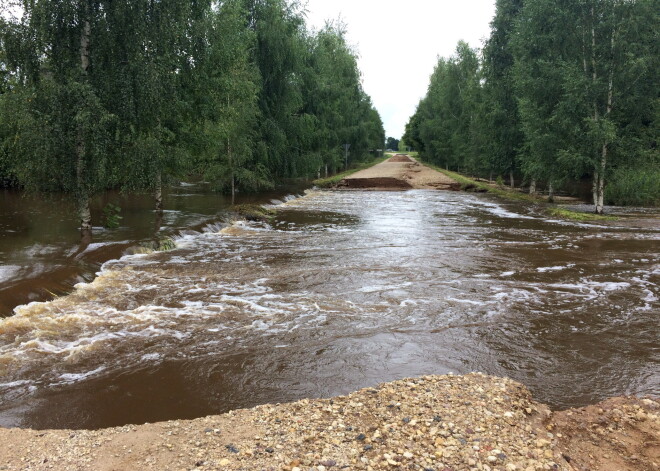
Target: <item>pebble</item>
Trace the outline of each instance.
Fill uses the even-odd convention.
[[[547,438],[547,431],[537,428],[532,411],[545,415],[546,407],[534,402],[526,389],[514,381],[475,373],[463,376],[428,376],[389,383],[330,399],[305,400],[289,404],[265,405],[192,421],[176,421],[150,425],[149,447],[154,443],[152,436],[162,437],[156,448],[139,448],[127,434],[139,433],[140,426],[94,431],[53,431],[46,437],[31,437],[35,444],[62,437],[48,453],[27,453],[4,447],[7,455],[0,451],[0,463],[5,456],[37,459],[47,455],[53,470],[94,470],[102,459],[108,468],[127,469],[126,456],[135,456],[132,469],[165,470],[220,468],[230,470],[246,469],[282,471],[338,471],[343,469],[369,471],[409,469],[437,471],[470,469],[513,471],[554,469],[552,440]],[[117,447],[104,445],[104,439],[119,437],[135,452],[129,455],[128,448],[119,453]],[[41,469],[41,461],[35,461],[7,469]],[[216,445],[216,435],[221,428],[226,441]]]

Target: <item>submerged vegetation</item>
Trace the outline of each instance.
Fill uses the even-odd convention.
[[[272,218],[276,215],[276,212],[261,205],[255,204],[243,204],[239,205],[235,205],[230,208],[230,211],[249,221],[257,221],[270,222]]]
[[[457,173],[440,168],[432,164],[427,165],[455,180],[461,184],[461,190],[471,192],[485,192],[493,194],[505,199],[534,203],[539,203],[544,199],[538,195],[525,194],[514,188],[507,187],[499,182],[495,184],[483,182]],[[559,207],[549,207],[545,209],[549,215],[566,219],[582,221],[613,220],[619,219],[617,217],[581,212]]]
[[[108,189],[154,192],[157,210],[162,210],[162,185],[190,174],[202,175],[220,191],[234,194],[271,186],[282,178],[317,176],[322,171],[333,173],[347,163],[359,162],[385,143],[382,121],[362,87],[355,52],[347,45],[343,25],[329,23],[318,32],[308,32],[301,5],[294,0],[205,0],[194,2],[163,2],[144,0],[78,0],[21,2],[9,0],[0,17],[0,185],[30,190],[68,193],[77,199],[82,228],[91,229],[90,196]],[[350,155],[344,153],[343,144],[350,144]]]
[[[453,57],[439,59],[425,96],[408,122],[403,140],[420,152],[421,158],[442,167],[491,179],[499,176],[511,186],[525,186],[531,194],[543,187],[551,200],[554,193],[572,181],[591,186],[596,213],[602,213],[604,204],[657,205],[660,201],[660,152],[657,145],[660,132],[660,44],[657,33],[660,13],[654,0],[621,1],[617,0],[570,1],[541,0],[497,0],[495,16],[491,24],[491,35],[481,52],[460,41]]]
[[[618,220],[618,217],[573,211],[565,208],[557,207],[552,207],[547,209],[547,213],[552,216],[557,217],[564,219],[569,219],[579,221],[603,221],[607,220],[609,221]]]

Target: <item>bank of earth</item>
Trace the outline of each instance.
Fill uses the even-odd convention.
[[[511,380],[476,373],[463,376],[429,376],[386,383],[332,399],[303,400],[288,404],[266,405],[188,421],[173,421],[92,431],[82,430],[48,430],[0,429],[0,469],[7,470],[284,470],[288,471],[381,470],[499,470],[588,470],[657,471],[660,454],[660,402],[652,398],[616,398],[585,408],[554,412],[533,400],[525,387]]]
[[[410,156],[403,154],[397,154],[385,161],[345,177],[337,184],[337,188],[347,189],[395,190],[418,189],[436,189],[457,191],[461,189],[461,184],[449,177],[420,163]]]

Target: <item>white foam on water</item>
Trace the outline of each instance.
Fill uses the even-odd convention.
[[[10,382],[4,383],[0,383],[0,388],[13,388],[30,384],[33,382],[30,380],[19,380],[17,381]]]
[[[19,273],[22,267],[17,265],[0,265],[0,282],[2,282],[10,280]]]
[[[605,291],[615,291],[630,288],[631,284],[627,282],[595,282],[592,281],[584,283],[589,287],[595,289],[599,289]]]
[[[479,301],[464,299],[459,299],[451,297],[446,297],[447,300],[459,303],[472,305],[483,306],[484,306],[491,303],[492,302],[487,302]]]
[[[655,293],[649,290],[644,290],[646,294],[646,295],[642,300],[646,302],[647,303],[655,302],[658,301],[658,297],[655,294]]]
[[[512,219],[535,219],[534,217],[511,212],[498,205],[497,204],[483,201],[480,201],[480,206],[486,209],[487,211],[500,217]]]
[[[560,271],[571,268],[575,266],[575,264],[567,264],[569,265],[561,266],[540,267],[536,269],[537,271],[542,273],[552,271]]]
[[[409,299],[405,299],[401,301],[399,305],[402,307],[413,306],[418,306],[419,304],[417,300]]]
[[[160,360],[162,357],[162,355],[158,353],[149,353],[151,354],[146,354],[141,357],[141,360],[144,361],[153,361]]]
[[[97,374],[105,370],[107,367],[102,366],[93,370],[83,373],[66,373],[59,376],[62,381],[58,384],[70,383],[77,382],[85,379],[89,377]]]
[[[366,293],[370,293],[386,291],[390,291],[411,286],[413,284],[410,282],[404,282],[404,283],[392,285],[378,285],[366,286],[358,289],[355,291]]]
[[[508,271],[500,274],[500,276],[504,277],[508,277],[513,275],[517,272],[515,271]]]

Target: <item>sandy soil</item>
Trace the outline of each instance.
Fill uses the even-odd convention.
[[[338,188],[361,189],[375,189],[379,190],[386,189],[396,190],[409,189],[442,189],[460,191],[460,184],[443,174],[423,165],[417,161],[405,155],[397,154],[386,161],[364,170],[355,173],[343,179],[339,184]]]
[[[388,383],[332,399],[307,400],[281,405],[267,405],[189,421],[177,421],[113,428],[96,431],[0,429],[0,469],[5,470],[225,470],[335,471],[340,469],[449,471],[468,470],[499,471],[570,470],[657,470],[659,458],[660,403],[650,399],[618,398],[584,409],[552,413],[544,405],[534,402],[524,387],[510,380],[477,374],[462,376],[431,376]]]

